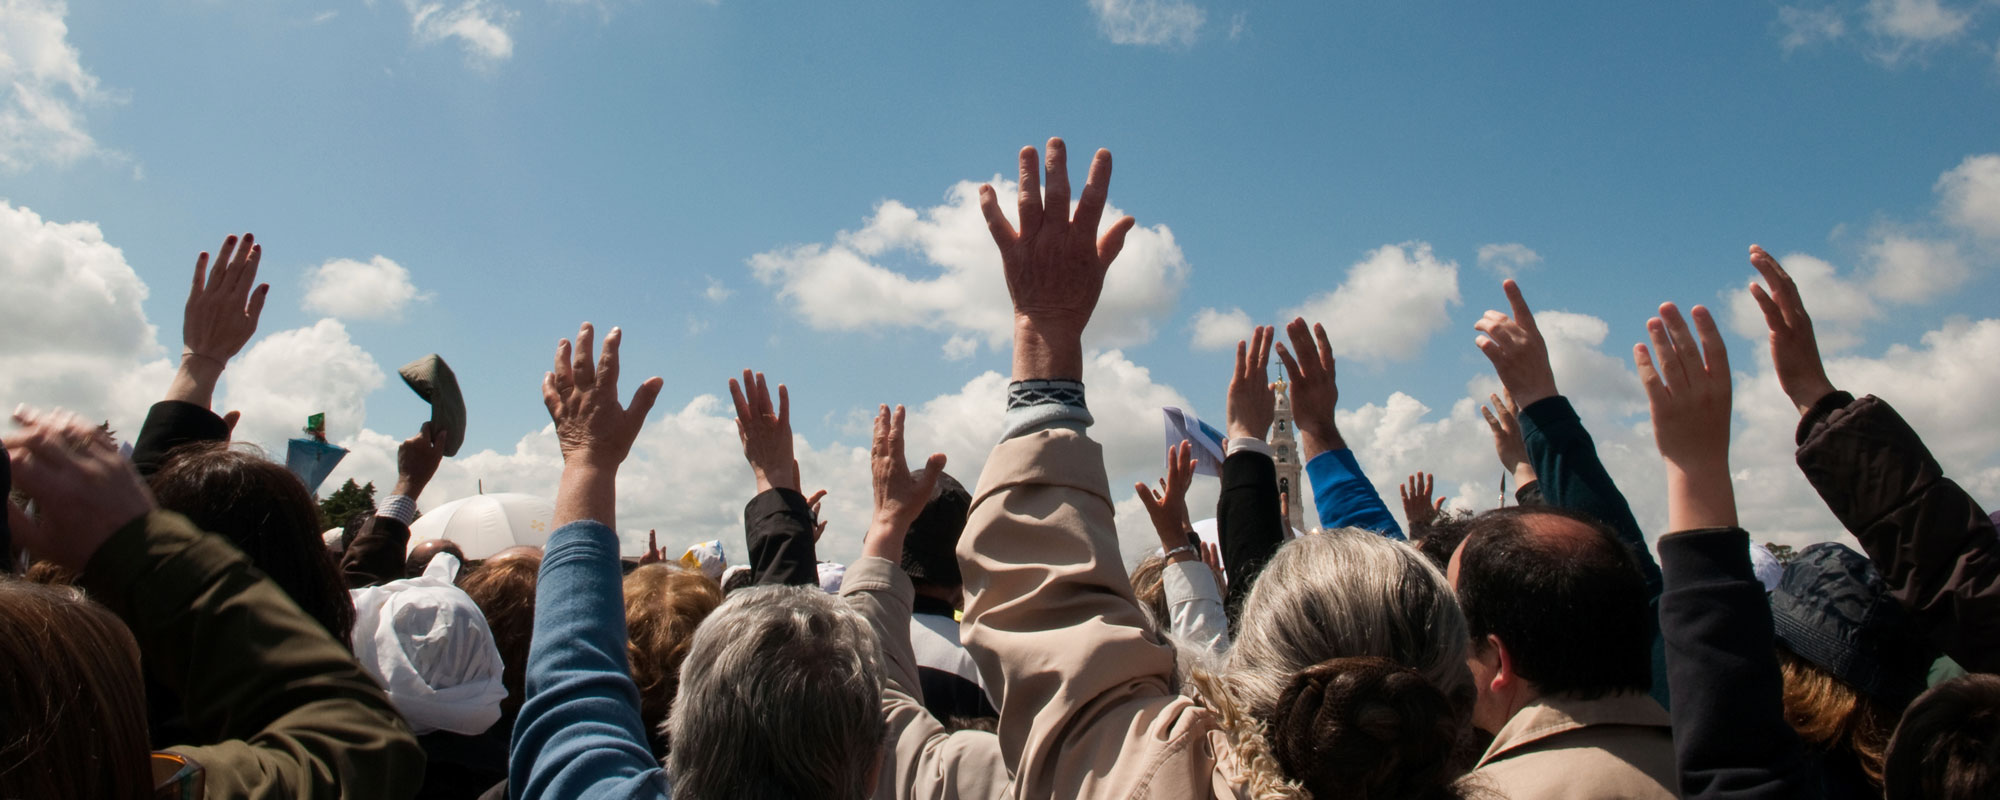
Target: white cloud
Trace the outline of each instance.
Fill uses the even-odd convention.
[[[831,243],[796,246],[756,254],[747,261],[755,278],[778,289],[778,295],[812,327],[821,330],[864,330],[882,327],[913,327],[981,337],[995,349],[1011,341],[1014,321],[999,257],[978,206],[978,182],[962,181],[949,190],[944,204],[917,211],[894,200],[883,201],[858,231],[840,231]],[[1115,347],[1145,342],[1154,336],[1159,322],[1171,311],[1190,269],[1166,225],[1135,226],[1110,271],[1085,341],[1090,347]],[[994,178],[993,185],[1001,198],[1015,196],[1015,184]],[[1125,213],[1107,206],[1102,223],[1107,227]],[[1012,219],[1013,203],[1000,204]]]
[[[1907,303],[1924,302],[1954,290],[1971,275],[1956,243],[1950,241],[1922,238],[1890,231],[1883,233],[1867,247],[1866,256],[1872,266],[1871,290],[1893,301]]]
[[[1227,311],[1219,311],[1213,308],[1203,308],[1197,312],[1192,323],[1193,330],[1192,345],[1195,350],[1229,350],[1239,342],[1248,340],[1255,326],[1249,315],[1239,308],[1232,308]]]
[[[134,437],[148,405],[163,393],[175,369],[142,309],[149,290],[116,247],[106,242],[96,222],[48,222],[31,209],[0,201],[0,285],[7,287],[0,299],[0,401],[7,410],[22,402],[42,408],[64,407],[92,419],[109,420],[124,438]]]
[[[1537,252],[1520,243],[1496,243],[1479,246],[1476,263],[1483,269],[1503,278],[1516,278],[1524,271],[1540,265],[1543,259]]]
[[[1231,18],[1230,26],[1227,36],[1228,40],[1233,42],[1241,39],[1243,35],[1249,32],[1249,26],[1247,20],[1247,11],[1237,11]]]
[[[1948,39],[1956,36],[1965,29],[1971,18],[1970,11],[1947,7],[1941,0],[1870,0],[1865,7],[1868,28],[1873,32],[1898,43],[1918,44]]]
[[[945,342],[942,348],[944,354],[947,359],[953,361],[965,360],[976,354],[979,347],[980,340],[971,336],[960,334],[955,334]]]
[[[1147,46],[1192,46],[1197,39],[1199,31],[1206,21],[1206,11],[1199,6],[1185,0],[1089,0],[1089,4],[1097,19],[1100,32],[1113,43]]]
[[[217,411],[232,410],[243,412],[236,438],[260,444],[282,461],[285,441],[299,434],[310,414],[326,412],[327,432],[330,442],[350,437],[365,428],[365,397],[385,383],[385,374],[372,357],[352,342],[345,327],[338,320],[324,319],[311,326],[273,333],[258,341],[233,360],[224,375],[225,390]]]
[[[398,319],[413,300],[427,300],[430,295],[418,291],[412,281],[408,270],[394,261],[376,254],[367,262],[350,259],[331,259],[308,273],[302,306],[307,310],[349,320]]]
[[[1456,262],[1438,260],[1427,242],[1409,242],[1402,245],[1386,245],[1371,252],[1349,269],[1346,279],[1336,290],[1310,297],[1302,305],[1284,313],[1282,318],[1304,317],[1307,321],[1325,323],[1331,345],[1339,355],[1372,363],[1415,357],[1432,335],[1450,323],[1448,309],[1460,305]]]
[[[1822,353],[1833,353],[1852,347],[1860,343],[1859,326],[1878,317],[1881,313],[1868,288],[1839,276],[1833,264],[1804,253],[1788,253],[1779,258],[1779,262],[1793,279],[1813,321],[1817,341]],[[1737,334],[1757,342],[1767,341],[1769,329],[1759,306],[1747,290],[1747,281],[1745,286],[1724,291],[1722,295],[1727,305],[1730,325]]]
[[[734,294],[734,290],[730,289],[719,280],[711,276],[706,276],[707,286],[703,293],[704,297],[710,302],[719,304]]]
[[[99,79],[81,66],[79,51],[67,41],[66,4],[60,0],[0,0],[0,168],[19,170],[41,164],[64,166],[84,158],[105,153],[84,126],[84,107],[118,101],[117,97],[101,88]]]
[[[339,13],[336,9],[316,13],[309,21],[311,25],[320,25],[330,21],[338,17]]]
[[[1990,238],[2000,238],[2000,154],[1984,154],[1967,157],[1956,167],[1942,174],[1933,188],[1941,199],[1940,212],[1947,221],[1968,232]]]
[[[1837,40],[1845,35],[1846,29],[1843,15],[1833,7],[1811,8],[1792,6],[1780,6],[1778,24],[1784,32],[1781,42],[1782,49],[1788,52],[1819,43]]]
[[[456,38],[470,62],[477,66],[487,66],[510,58],[513,51],[513,40],[508,29],[519,13],[498,6],[486,0],[464,0],[454,7],[447,9],[445,4],[437,2],[421,3],[416,0],[405,0],[412,16],[412,32],[418,44],[428,44]]]

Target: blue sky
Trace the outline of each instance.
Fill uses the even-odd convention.
[[[857,415],[881,401],[917,404],[968,393],[1007,356],[971,318],[1005,300],[952,281],[937,255],[962,240],[956,221],[873,250],[847,242],[867,271],[821,259],[889,203],[918,212],[946,207],[960,182],[1011,177],[1015,149],[1060,134],[1079,152],[1109,146],[1118,159],[1111,200],[1160,236],[1161,253],[1132,274],[1153,277],[1111,343],[1144,380],[1218,418],[1228,353],[1191,346],[1198,311],[1239,309],[1261,323],[1295,308],[1390,308],[1393,316],[1343,342],[1343,408],[1390,412],[1397,391],[1428,407],[1427,428],[1384,424],[1358,448],[1381,463],[1378,485],[1430,458],[1452,489],[1491,504],[1490,442],[1458,403],[1488,370],[1469,325],[1502,299],[1481,247],[1534,256],[1519,275],[1537,307],[1589,314],[1608,332],[1562,368],[1587,387],[1606,386],[1660,300],[1713,303],[1751,276],[1741,254],[1751,241],[1830,264],[1829,293],[1862,298],[1834,315],[1858,375],[1915,361],[1884,355],[1901,344],[1954,364],[1978,359],[1983,327],[1927,350],[1924,335],[1991,317],[1997,229],[1981,209],[2000,184],[1975,157],[2000,151],[2000,12],[1991,4],[1922,0],[1792,5],[1763,2],[1560,6],[1077,0],[1011,4],[500,0],[171,0],[141,4],[15,0],[0,5],[1,47],[35,53],[53,16],[87,87],[67,72],[0,66],[74,112],[77,133],[0,129],[0,198],[51,223],[92,221],[150,293],[141,306],[167,351],[177,342],[180,294],[193,254],[242,229],[266,241],[267,333],[319,329],[290,359],[338,351],[363,378],[435,350],[456,366],[473,408],[467,451],[520,458],[457,473],[533,489],[549,468],[525,443],[547,421],[535,389],[556,341],[583,319],[626,328],[627,375],[667,375],[660,415],[676,413],[747,365],[793,385],[802,434],[831,472],[851,462]],[[407,273],[399,313],[376,318],[330,299],[308,306],[309,275],[331,261],[381,256]],[[1776,529],[1801,541],[1837,530],[1784,473],[1779,446],[1739,485]],[[389,375],[379,389],[331,399],[337,435],[406,436],[423,407]],[[1433,269],[1406,282],[1415,298],[1351,292],[1344,305],[1318,302],[1389,245]],[[1643,495],[1657,495],[1631,404],[1606,401],[1591,420]],[[626,495],[631,523],[721,532],[742,496],[649,506]],[[748,470],[710,447],[662,443],[662,460],[700,461],[748,486]],[[1979,437],[1946,456],[2000,489],[1992,442]],[[828,476],[853,524],[865,513],[865,476]],[[380,441],[357,438],[351,470],[386,484]],[[1989,418],[1998,407],[1977,376],[1941,387]],[[1136,432],[1112,475],[1127,486],[1147,462]],[[1736,362],[1747,388],[1760,380],[1753,341],[1739,338]],[[871,294],[868,278],[933,279],[944,284]],[[296,422],[273,414],[249,430],[271,440]],[[60,392],[16,388],[26,401],[77,403]],[[132,347],[106,356],[150,365],[161,353]],[[41,340],[22,335],[0,347],[26,359]],[[975,466],[983,456],[970,436],[953,460]],[[260,389],[246,383],[234,399],[259,409]],[[144,406],[99,411],[134,423]],[[1741,433],[1783,427],[1745,417]]]

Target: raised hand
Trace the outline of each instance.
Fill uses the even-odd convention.
[[[1509,394],[1523,408],[1558,394],[1546,343],[1536,324],[1533,314],[1516,282],[1510,279],[1502,283],[1513,311],[1512,315],[1489,309],[1474,327],[1483,334],[1476,338],[1477,347],[1488,357]]]
[[[1336,361],[1329,341],[1322,325],[1314,324],[1309,330],[1303,318],[1295,318],[1287,327],[1287,334],[1297,352],[1297,357],[1280,342],[1275,347],[1288,375],[1290,402],[1301,437],[1301,456],[1308,462],[1321,452],[1347,448],[1335,424],[1334,413],[1339,394],[1336,377]]]
[[[820,518],[823,498],[828,494],[827,490],[822,489],[817,491],[808,498],[808,504],[814,523],[814,533],[813,537],[815,544],[822,538],[828,523]]]
[[[635,392],[629,407],[620,404],[618,393],[620,328],[613,328],[604,340],[602,358],[592,365],[594,328],[587,321],[581,325],[574,349],[569,339],[559,340],[553,371],[546,374],[541,391],[555,427],[564,463],[554,522],[558,525],[588,518],[610,527],[615,525],[615,472],[626,458],[662,388],[663,380],[657,376],[646,379]]]
[[[1226,573],[1221,562],[1219,545],[1215,543],[1202,543],[1200,548],[1202,560],[1210,568],[1219,592],[1226,596],[1227,588],[1227,582]]]
[[[422,424],[419,434],[403,441],[399,446],[397,455],[398,477],[393,493],[415,500],[434,476],[441,463],[449,432],[438,428],[434,423],[428,421]]]
[[[779,487],[800,492],[798,468],[793,452],[793,437],[789,422],[789,400],[787,387],[780,383],[775,407],[764,375],[747,369],[743,371],[741,384],[734,378],[728,382],[737,414],[737,426],[745,457],[756,477],[758,494]]]
[[[864,541],[863,556],[873,556],[899,562],[908,530],[933,496],[947,459],[943,453],[931,454],[920,475],[911,472],[905,459],[905,409],[898,404],[892,413],[888,405],[881,405],[875,420],[871,449],[871,465],[873,496],[873,514],[870,528]]]
[[[1192,528],[1186,501],[1186,494],[1192,482],[1196,461],[1193,457],[1191,443],[1184,441],[1167,450],[1168,476],[1160,480],[1160,487],[1157,493],[1143,482],[1135,483],[1135,489],[1152,522],[1163,549],[1170,552],[1188,544],[1188,533]],[[1197,554],[1184,552],[1170,556],[1171,561],[1185,560],[1193,558]]]
[[[1440,496],[1433,501],[1434,476],[1421,471],[1408,477],[1407,483],[1398,489],[1404,507],[1406,520],[1412,530],[1430,524],[1442,510],[1447,498]]]
[[[262,253],[252,234],[245,233],[240,240],[232,234],[225,239],[212,265],[207,251],[198,254],[192,284],[184,309],[182,362],[166,398],[207,407],[212,404],[214,388],[229,359],[238,353],[255,333],[270,285],[255,282]]]
[[[14,545],[71,570],[82,571],[96,551],[120,528],[155,509],[154,502],[130,462],[120,455],[117,445],[95,425],[69,412],[39,413],[24,407],[13,415],[21,430],[5,438],[14,486],[36,501],[40,516],[32,520],[9,509]]]
[[[1481,412],[1493,436],[1497,455],[1501,464],[1514,476],[1517,487],[1536,481],[1536,474],[1531,463],[1518,417],[1520,406],[1514,402],[1511,392],[1504,400],[1497,394],[1489,394],[1489,404],[1481,406]]]
[[[1082,369],[1081,335],[1101,294],[1105,274],[1135,222],[1130,216],[1119,219],[1099,236],[1098,230],[1107,198],[1112,169],[1111,153],[1105,149],[1096,152],[1078,205],[1072,216],[1065,144],[1058,137],[1047,141],[1046,190],[1039,179],[1044,169],[1033,146],[1021,149],[1017,228],[1005,219],[991,185],[980,187],[980,206],[1000,253],[1016,322],[1015,379],[1081,379]]]
[[[1698,305],[1691,309],[1695,328],[1692,332],[1675,305],[1667,302],[1647,325],[1651,350],[1644,344],[1634,345],[1634,362],[1649,400],[1656,442],[1667,468],[1669,529],[1675,531],[1736,525],[1736,517],[1728,460],[1731,407],[1731,376],[1725,344],[1708,309]]]
[[[665,562],[665,554],[658,546],[656,529],[649,529],[648,536],[648,542],[646,552],[639,558],[638,562],[641,566]]]
[[[1227,398],[1227,435],[1232,438],[1251,438],[1262,440],[1267,437],[1275,415],[1275,394],[1268,379],[1268,370],[1275,330],[1272,326],[1258,326],[1249,342],[1239,341]]]
[[[1751,264],[1758,270],[1768,288],[1753,281],[1748,288],[1761,309],[1769,329],[1774,365],[1780,385],[1802,415],[1810,411],[1814,403],[1836,390],[1827,377],[1817,346],[1812,324],[1793,280],[1778,261],[1754,243],[1749,249]]]

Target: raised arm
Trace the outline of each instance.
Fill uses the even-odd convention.
[[[1276,393],[1268,375],[1276,328],[1259,325],[1248,343],[1240,340],[1227,394],[1227,453],[1223,464],[1217,512],[1218,543],[1228,576],[1224,605],[1233,631],[1243,603],[1265,565],[1291,533],[1272,454],[1266,441],[1275,418]]]
[[[183,347],[179,367],[164,400],[152,408],[134,444],[134,460],[143,476],[158,470],[170,450],[185,443],[228,440],[233,425],[211,411],[214,391],[227,362],[253,337],[270,286],[256,283],[262,248],[248,232],[240,239],[232,235],[225,239],[211,267],[209,252],[197,256],[190,293],[184,308]]]
[[[1818,775],[1808,768],[1801,740],[1784,716],[1782,680],[1776,657],[1773,623],[1763,588],[1754,575],[1748,552],[1748,535],[1738,528],[1728,461],[1732,380],[1725,345],[1708,310],[1695,306],[1693,332],[1671,302],[1647,325],[1652,347],[1636,344],[1633,357],[1651,409],[1656,443],[1666,467],[1669,531],[1660,541],[1666,588],[1660,602],[1662,632],[1667,644],[1667,674],[1674,702],[1671,711],[1681,791],[1687,798],[1806,797],[1819,794]]]
[[[1608,524],[1633,551],[1639,562],[1651,596],[1658,597],[1662,577],[1630,506],[1597,455],[1593,441],[1569,401],[1558,392],[1545,341],[1518,284],[1508,279],[1502,284],[1513,311],[1512,315],[1489,309],[1474,327],[1481,332],[1475,343],[1493,364],[1512,402],[1518,402],[1520,430],[1525,443],[1529,462],[1546,504],[1582,512]]]
[[[1221,589],[1201,556],[1201,546],[1195,538],[1186,501],[1186,493],[1192,482],[1196,464],[1191,443],[1184,441],[1167,451],[1168,476],[1160,480],[1160,489],[1156,492],[1142,483],[1135,484],[1135,489],[1152,522],[1166,561],[1162,571],[1162,587],[1170,619],[1159,621],[1170,633],[1189,643],[1219,652],[1227,646],[1228,628]]]
[[[1523,505],[1542,502],[1537,475],[1528,454],[1519,419],[1520,407],[1510,395],[1503,401],[1499,394],[1489,394],[1489,404],[1481,406],[1481,412],[1494,438],[1496,453],[1502,466],[1514,478],[1516,501]]]
[[[620,329],[614,328],[605,339],[602,357],[593,365],[592,326],[585,322],[578,335],[573,360],[570,340],[559,342],[554,370],[545,376],[542,395],[555,425],[564,465],[555,505],[556,530],[547,543],[538,579],[532,641],[526,669],[525,700],[513,729],[509,771],[511,798],[663,798],[670,795],[664,770],[654,758],[642,720],[638,690],[629,673],[618,537],[615,528],[615,478],[664,383],[657,376],[642,383],[627,408],[618,399]]]
[[[409,526],[416,518],[416,501],[441,464],[449,433],[439,429],[432,422],[424,422],[418,434],[400,443],[397,457],[398,477],[392,493],[366,522],[342,555],[340,566],[348,588],[360,588],[411,576],[404,574],[406,553],[411,534]]]
[[[71,415],[17,415],[24,428],[7,442],[17,486],[36,501],[41,514],[15,531],[22,547],[81,574],[78,583],[128,625],[151,672],[183,699],[191,728],[212,746],[166,746],[202,765],[209,797],[282,798],[398,798],[414,796],[422,779],[424,755],[388,698],[345,649],[223,539],[199,532],[179,515],[156,511],[134,471],[95,427]]]
[[[1295,318],[1286,328],[1297,357],[1281,343],[1275,345],[1290,380],[1290,398],[1301,440],[1302,457],[1323,528],[1358,527],[1398,539],[1404,538],[1399,526],[1337,429],[1334,414],[1338,399],[1335,356],[1322,324],[1309,327],[1302,318]]]
[[[1749,256],[1768,286],[1751,285],[1770,330],[1773,359],[1781,386],[1802,416],[1796,458],[1801,470],[1846,529],[1856,537],[1900,604],[1924,621],[1936,643],[1969,671],[2000,672],[2000,536],[1986,510],[1945,473],[1916,432],[1886,402],[1872,396],[1860,399],[1836,390],[1827,378],[1803,302],[1791,278],[1768,253],[1753,245]]]
[[[740,384],[734,378],[728,382],[736,411],[739,437],[757,483],[757,493],[745,508],[745,530],[751,570],[758,585],[817,585],[816,520],[812,503],[802,493],[798,467],[793,451],[793,434],[789,424],[789,389],[780,383],[775,406],[764,375],[745,369]]]

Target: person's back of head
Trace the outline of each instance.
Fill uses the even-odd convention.
[[[391,701],[419,736],[439,731],[469,736],[486,732],[501,716],[501,702],[505,696],[502,661],[484,614],[468,594],[454,584],[458,565],[440,560],[423,575],[355,591],[358,616],[354,649],[357,660],[386,689]]]
[[[931,589],[949,593],[955,592],[963,587],[956,550],[968,518],[971,502],[970,493],[949,474],[941,473],[931,498],[909,529],[901,553],[901,566],[919,592]]]
[[[226,537],[300,606],[342,643],[350,642],[354,619],[352,603],[337,566],[324,545],[318,525],[318,508],[303,483],[285,468],[245,448],[224,443],[205,443],[176,449],[149,482],[160,508],[186,515],[199,529]]]
[[[412,578],[422,575],[435,557],[441,553],[451,554],[463,564],[467,561],[461,548],[454,542],[448,539],[426,539],[415,544],[406,556],[403,577]]]
[[[680,671],[700,624],[722,603],[721,589],[704,575],[674,564],[653,564],[641,566],[625,577],[623,586],[628,634],[628,658],[632,676],[639,689],[642,721],[653,744],[656,756],[663,757],[670,749],[665,724],[680,685]]]
[[[1417,671],[1379,656],[1332,659],[1297,673],[1280,698],[1269,724],[1269,748],[1279,765],[1310,797],[1328,800],[1353,797],[1440,800],[1461,797],[1450,762],[1463,729],[1461,708]]]
[[[669,728],[673,746],[667,762],[677,796],[705,800],[720,798],[785,799],[805,797],[859,800],[872,795],[887,727],[881,708],[880,646],[866,622],[837,598],[807,586],[761,586],[737,592],[703,622],[683,665],[680,689],[670,715]]]
[[[1888,746],[1884,785],[1886,800],[1983,800],[2000,796],[2000,675],[1972,674],[1938,684],[1909,705]]]
[[[532,637],[536,587],[541,561],[540,548],[518,547],[504,550],[487,559],[460,581],[461,587],[485,615],[503,664],[503,683],[509,696],[501,704],[503,717],[512,718],[523,703],[525,668]]]
[[[0,578],[0,674],[7,676],[0,683],[0,797],[80,800],[148,798],[152,789],[146,706],[136,643],[121,621],[76,589]]]
[[[1652,642],[1656,625],[1636,555],[1604,525],[1581,514],[1551,507],[1499,508],[1474,517],[1451,564],[1451,573],[1476,652],[1490,651],[1489,637],[1497,638],[1510,657],[1513,674],[1532,684],[1538,696],[1560,695],[1583,700],[1650,690]]]

